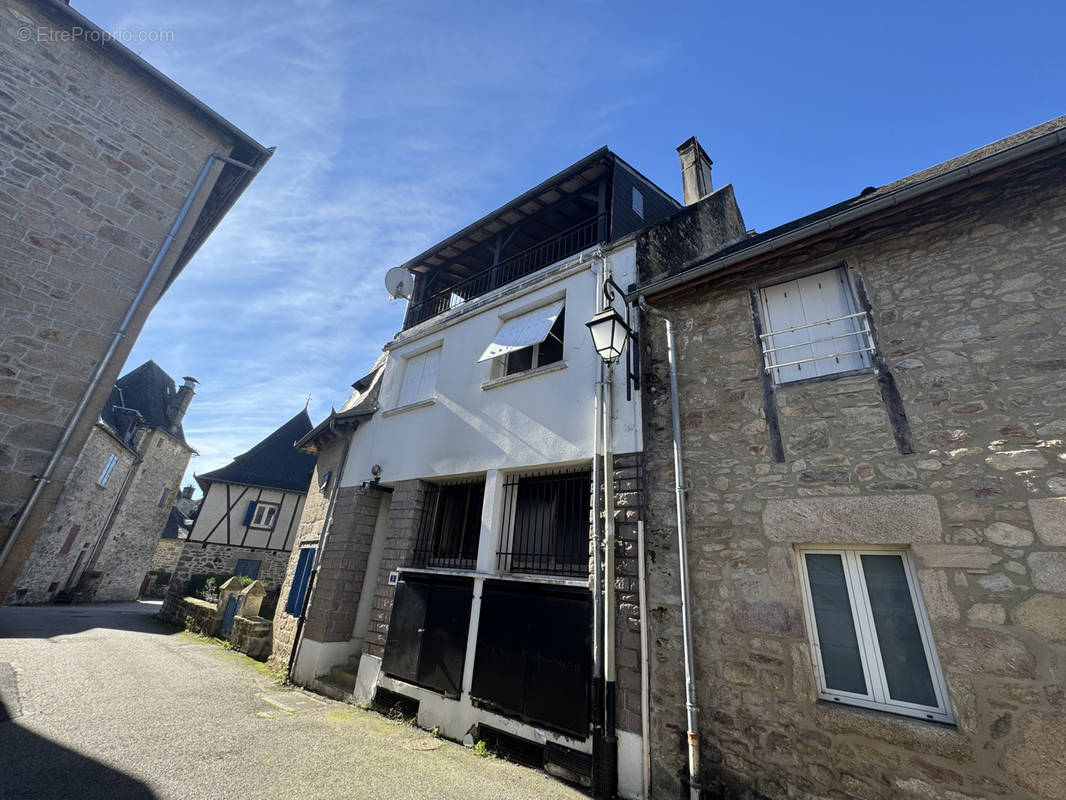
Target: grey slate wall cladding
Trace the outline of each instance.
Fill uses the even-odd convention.
[[[706,787],[773,796],[1064,798],[1066,722],[1066,578],[1066,363],[1061,352],[1066,333],[1066,174],[1061,155],[817,241],[757,267],[760,277],[824,263],[826,269],[846,262],[860,272],[870,297],[886,361],[896,376],[918,452],[904,457],[896,448],[875,378],[868,375],[780,387],[777,395],[786,460],[779,464],[769,458],[747,279],[736,277],[652,301],[677,319],[682,432],[686,466],[695,647]],[[818,701],[793,545],[806,542],[894,543],[912,553],[955,715],[954,727]],[[645,320],[645,439],[648,470],[653,777],[656,797],[676,797],[683,764],[684,698],[676,565],[669,402],[662,326]]]
[[[667,200],[657,188],[622,164],[617,161],[611,179],[611,205],[612,223],[611,239],[618,238],[670,216],[678,211],[678,205]],[[633,189],[637,189],[643,197],[643,217],[633,210]]]

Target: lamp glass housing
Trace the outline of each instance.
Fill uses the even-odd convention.
[[[586,324],[590,331],[596,351],[605,362],[610,363],[620,357],[625,347],[629,335],[629,331],[622,316],[611,307],[598,313]]]

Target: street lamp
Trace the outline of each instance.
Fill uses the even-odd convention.
[[[620,314],[611,306],[594,315],[592,319],[586,324],[591,333],[595,349],[605,363],[610,364],[622,355],[627,341],[631,332]]]
[[[603,310],[595,314],[587,324],[597,353],[606,364],[611,365],[628,349],[626,368],[627,382],[627,400],[631,400],[631,391],[640,389],[637,344],[637,336],[629,325],[629,305],[625,306],[626,314],[624,318],[614,309],[613,303],[616,293],[624,294],[619,286],[608,276],[602,289],[606,302]]]

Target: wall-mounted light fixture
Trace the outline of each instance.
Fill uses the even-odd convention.
[[[608,276],[603,287],[605,299],[605,308],[594,315],[586,325],[590,331],[596,351],[605,363],[611,364],[621,356],[623,352],[627,352],[626,370],[627,378],[627,401],[632,399],[631,389],[640,390],[638,362],[639,362],[638,337],[629,324],[629,305],[625,303],[625,317],[618,313],[613,304],[616,294],[624,294],[621,288]],[[626,344],[632,339],[627,351]]]

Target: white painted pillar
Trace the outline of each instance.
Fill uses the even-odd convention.
[[[488,470],[486,473],[477,562],[477,572],[483,575],[497,573],[497,552],[501,549],[500,545],[503,525],[499,521],[502,515],[505,475],[499,470]],[[471,690],[484,581],[484,577],[475,577],[463,673],[462,690],[464,697],[468,698]]]

